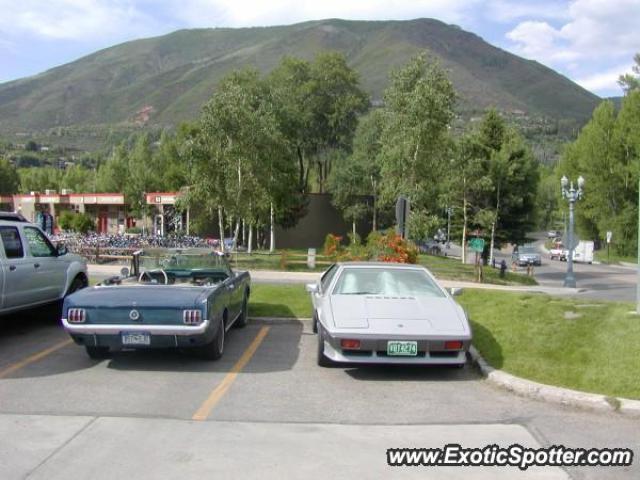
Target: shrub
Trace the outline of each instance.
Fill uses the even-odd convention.
[[[139,227],[131,227],[127,229],[126,228],[126,233],[129,234],[140,234],[142,233],[142,229]]]
[[[57,218],[57,223],[59,228],[65,231],[69,231],[73,230],[73,223],[75,215],[74,213],[68,210],[64,210]]]
[[[94,222],[91,217],[84,213],[78,213],[73,216],[72,225],[73,230],[77,232],[85,234],[90,231],[95,230],[95,226]]]
[[[412,243],[404,239],[391,230],[382,234],[370,235],[368,239],[367,246],[372,258],[385,262],[408,263],[417,263],[418,253],[417,247]]]
[[[333,259],[337,259],[340,255],[342,253],[343,249],[341,245],[342,237],[329,233],[325,239],[323,250],[324,255]]]

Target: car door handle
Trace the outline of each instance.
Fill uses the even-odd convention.
[[[14,271],[16,270],[16,266],[14,265],[10,265],[9,269],[10,271]]]
[[[35,267],[36,269],[40,267],[40,264],[39,263],[35,263],[34,265],[34,269]]]

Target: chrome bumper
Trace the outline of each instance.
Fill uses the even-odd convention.
[[[203,334],[208,329],[210,322],[209,318],[197,326],[179,325],[151,325],[137,324],[133,325],[129,324],[70,324],[66,318],[62,318],[62,323],[65,330],[70,334],[109,335],[117,335],[123,332],[144,332],[153,335],[162,335],[183,336]]]

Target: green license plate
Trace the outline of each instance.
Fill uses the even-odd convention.
[[[392,356],[417,356],[417,341],[387,341],[387,355]]]

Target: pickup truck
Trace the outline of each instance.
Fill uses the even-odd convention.
[[[54,246],[39,227],[23,220],[0,220],[0,315],[56,302],[68,295],[88,285],[87,264],[84,258],[67,252],[65,245]]]

